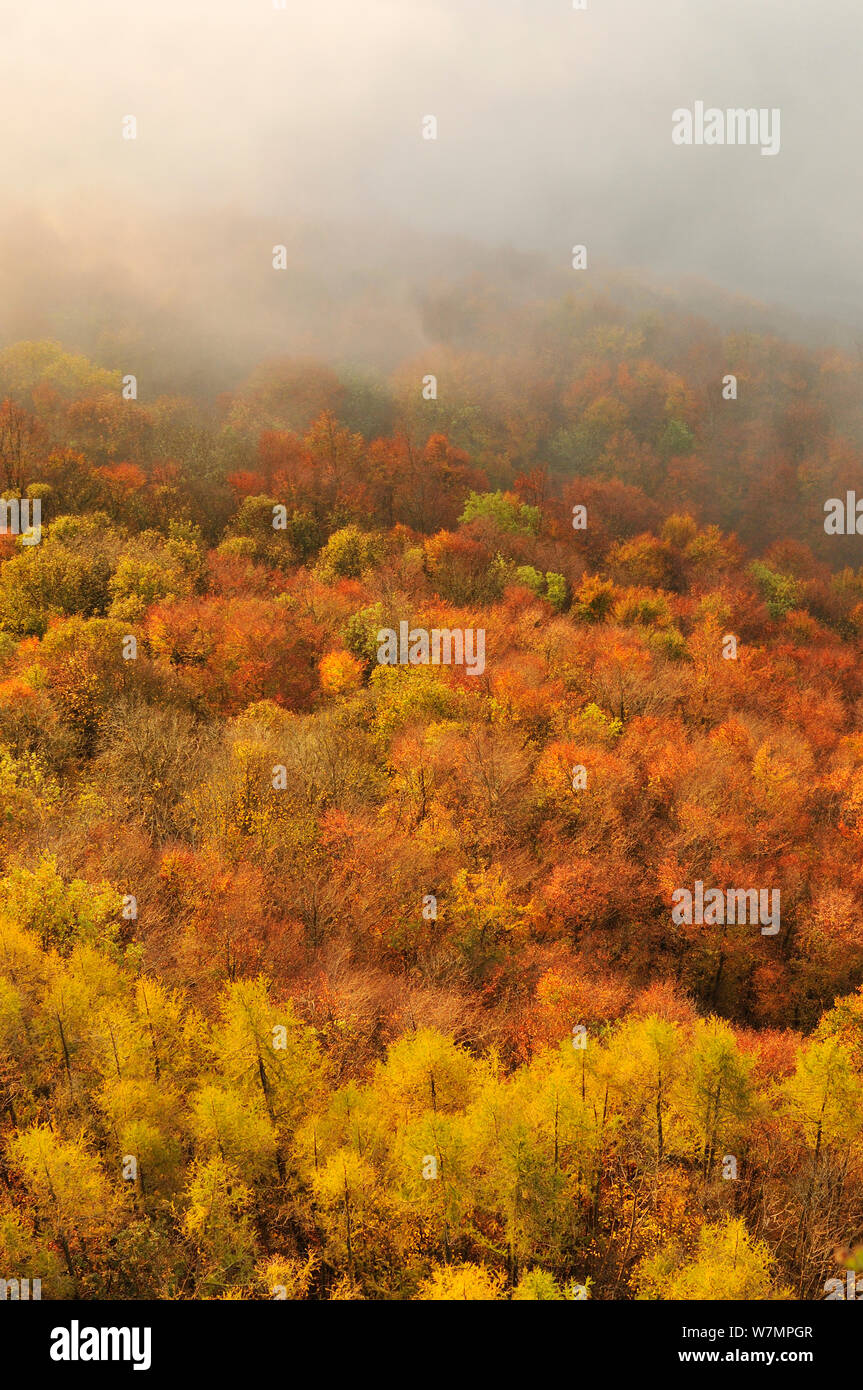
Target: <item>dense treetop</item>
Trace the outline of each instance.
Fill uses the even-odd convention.
[[[450,340],[382,381],[308,361],[271,361],[225,398],[123,398],[122,377],[52,343],[20,343],[0,353],[0,490],[41,504],[42,540],[0,535],[0,1270],[43,1277],[43,1296],[434,1298],[601,1298],[820,1297],[863,1234],[859,1133],[863,1117],[863,671],[863,571],[858,538],[825,533],[824,502],[863,484],[860,362],[752,334],[724,337],[702,323],[578,299],[499,318],[492,303],[466,301],[471,349]],[[781,892],[781,927],[674,922],[671,894],[694,884]],[[485,666],[379,664],[378,631],[411,628],[485,630]]]

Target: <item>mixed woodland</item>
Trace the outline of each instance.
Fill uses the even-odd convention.
[[[824,531],[824,503],[863,486],[863,357],[760,332],[731,333],[674,309],[632,313],[611,297],[572,296],[518,307],[475,285],[440,297],[426,350],[385,376],[304,358],[268,359],[226,393],[152,396],[130,362],[104,366],[55,341],[17,342],[0,352],[0,493],[41,506],[41,539],[0,535],[0,1276],[40,1278],[43,1299],[824,1299],[826,1282],[863,1269],[863,541]],[[671,894],[696,883],[781,891],[781,929],[672,921]],[[485,667],[380,664],[377,633],[411,627],[485,630]]]

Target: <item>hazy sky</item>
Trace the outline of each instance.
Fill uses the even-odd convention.
[[[194,221],[217,238],[224,211],[270,219],[274,244],[287,221],[357,223],[357,245],[396,221],[407,229],[542,252],[565,268],[574,242],[584,242],[595,260],[667,273],[693,272],[755,297],[863,321],[860,57],[863,40],[861,0],[591,0],[583,13],[564,0],[292,0],[281,11],[269,0],[0,0],[0,143],[4,175],[0,217],[24,233],[36,209],[49,218],[61,256],[65,237],[87,236],[102,255],[100,216],[110,208]],[[781,150],[773,159],[750,147],[674,147],[670,113],[697,100],[720,107],[781,108]],[[437,142],[421,139],[421,118],[430,113],[440,122]],[[139,122],[136,141],[121,139],[121,119],[133,113]]]

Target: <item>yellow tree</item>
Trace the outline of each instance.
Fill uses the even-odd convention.
[[[76,1283],[82,1268],[86,1269],[88,1264],[87,1241],[94,1241],[115,1229],[121,1217],[121,1209],[98,1160],[87,1148],[83,1136],[73,1139],[64,1139],[48,1125],[37,1125],[15,1135],[9,1145],[10,1158],[30,1194],[37,1213],[61,1248],[69,1275]]]
[[[726,1218],[721,1223],[703,1225],[699,1234],[697,1249],[689,1258],[674,1241],[669,1242],[655,1255],[642,1261],[636,1273],[636,1297],[640,1300],[712,1300],[727,1301],[783,1300],[791,1297],[790,1291],[777,1284],[774,1272],[774,1261],[768,1246],[750,1235],[743,1220],[739,1218]]]

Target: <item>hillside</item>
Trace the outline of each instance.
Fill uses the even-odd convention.
[[[624,293],[516,299],[481,281],[428,297],[421,353],[379,376],[302,357],[268,359],[226,393],[154,397],[126,361],[106,368],[52,340],[18,343],[0,353],[0,489],[38,529],[0,536],[0,1245],[7,1267],[43,1278],[43,1297],[538,1298],[747,1298],[824,1297],[825,1281],[863,1267],[863,868],[863,566],[859,537],[825,530],[826,504],[863,485],[863,364],[857,357],[750,330],[730,334],[673,306],[631,307]]]

